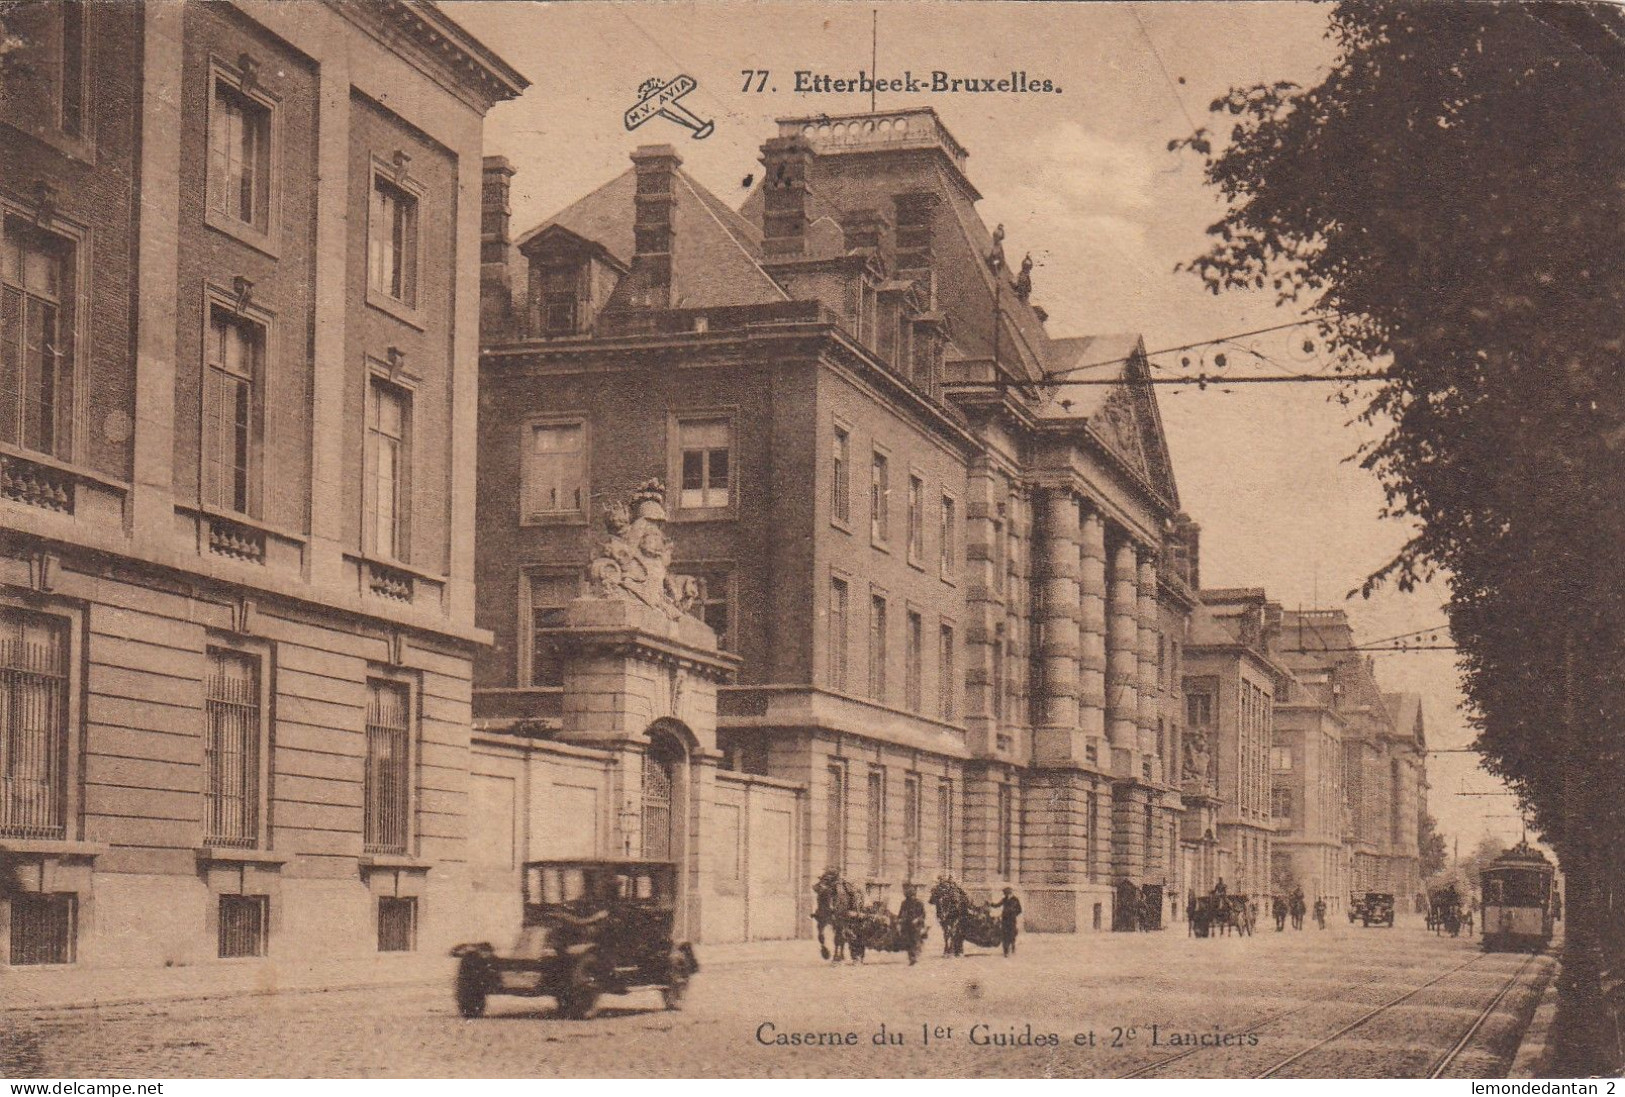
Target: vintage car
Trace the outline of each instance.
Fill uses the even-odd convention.
[[[1389,893],[1367,892],[1363,898],[1352,897],[1349,912],[1349,919],[1351,924],[1358,918],[1364,926],[1378,925],[1395,926],[1395,896]]]
[[[517,942],[509,954],[500,956],[489,942],[457,945],[451,953],[459,959],[455,985],[456,1006],[465,1019],[483,1015],[489,995],[547,996],[555,998],[560,1015],[573,1018],[591,1017],[602,993],[624,994],[638,988],[659,989],[666,1009],[679,1009],[688,981],[698,968],[692,945],[672,939],[676,906],[676,866],[668,862],[618,860],[527,861],[523,873],[523,916]]]

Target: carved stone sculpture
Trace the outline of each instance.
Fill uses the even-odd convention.
[[[698,602],[700,590],[698,580],[669,572],[673,548],[663,529],[667,518],[664,507],[665,489],[660,480],[648,480],[626,501],[615,501],[606,507],[605,521],[609,539],[600,545],[588,569],[594,596],[641,603],[676,621]]]
[[[1182,780],[1205,784],[1209,782],[1210,768],[1210,756],[1206,734],[1198,730],[1187,730],[1183,737],[1183,757]]]
[[[1030,254],[1025,255],[1014,283],[1014,291],[1017,297],[1023,302],[1027,301],[1030,296],[1032,288],[1032,280],[1031,273],[1034,266],[1034,262]]]

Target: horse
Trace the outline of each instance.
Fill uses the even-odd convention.
[[[1294,930],[1300,930],[1304,929],[1304,921],[1307,910],[1305,899],[1301,891],[1294,891],[1289,902],[1289,910]]]
[[[825,872],[813,886],[817,903],[812,916],[817,926],[820,953],[823,959],[838,962],[846,958],[846,916],[860,908],[860,899],[856,888],[831,869]],[[833,929],[833,956],[825,941],[825,929],[827,925]]]
[[[963,922],[970,905],[969,895],[948,876],[941,876],[929,895],[927,902],[934,907],[943,939],[943,956],[962,956],[964,943]]]

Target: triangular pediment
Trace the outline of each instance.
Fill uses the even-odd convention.
[[[1111,386],[1099,409],[1089,418],[1089,427],[1096,437],[1176,509],[1179,504],[1171,463],[1149,372],[1142,349],[1128,358],[1119,384]]]

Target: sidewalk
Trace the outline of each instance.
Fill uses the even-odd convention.
[[[448,956],[420,953],[319,961],[235,960],[165,968],[88,968],[74,967],[0,968],[0,1016],[13,1012],[83,1009],[256,995],[321,993],[377,987],[451,987],[457,961]],[[787,962],[799,955],[816,958],[815,940],[791,940],[700,946],[701,968]]]

